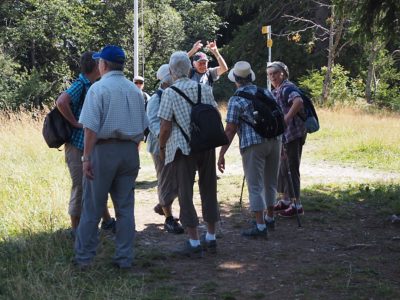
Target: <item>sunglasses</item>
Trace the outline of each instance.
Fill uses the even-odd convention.
[[[142,85],[144,82],[140,81],[136,81],[133,83]]]

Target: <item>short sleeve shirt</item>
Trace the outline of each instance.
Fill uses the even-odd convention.
[[[286,79],[279,87],[273,90],[273,94],[274,94],[285,116],[289,111],[292,105],[294,99],[299,97],[302,101],[301,95],[296,91],[291,92],[289,95],[285,95],[285,90],[289,87],[294,87],[298,88],[291,82]],[[306,134],[306,130],[304,122],[297,114],[290,122],[286,128],[283,137],[283,142],[288,143],[294,140],[302,137]]]
[[[213,83],[219,79],[218,71],[217,73],[217,67],[213,67],[215,68],[208,68],[207,72],[206,72],[202,74],[198,73],[195,71],[190,79],[202,84],[205,84],[211,86],[210,81],[209,83],[209,78],[211,75]]]
[[[143,134],[144,130],[148,125],[148,120],[145,112],[143,96],[140,90],[136,87],[134,83],[126,79],[122,71],[110,71],[103,75],[100,81],[93,84],[90,88],[87,94],[80,118],[80,122],[85,128],[89,128],[96,133],[98,139],[107,139],[114,138],[139,142],[143,139]]]
[[[190,115],[192,106],[183,98],[173,90],[171,88],[167,88],[162,94],[160,108],[157,116],[168,121],[172,121],[172,131],[166,145],[166,151],[165,164],[172,162],[176,152],[179,148],[185,156],[190,154],[190,147],[184,136],[179,128],[177,122],[187,136],[190,136]],[[186,77],[178,80],[173,84],[187,95],[195,104],[197,101],[199,84],[196,82]],[[210,104],[217,108],[217,104],[214,99],[211,87],[206,85],[200,85],[201,91],[201,102],[205,104]]]
[[[252,124],[254,120],[253,115],[254,108],[251,100],[247,99],[237,96],[233,96],[229,99],[227,113],[226,122],[231,123],[237,125],[237,132],[239,139],[239,145],[241,150],[252,145],[263,143],[266,139],[262,137],[248,124],[244,120]],[[257,86],[252,84],[237,88],[237,92],[242,91],[255,95],[257,91]],[[268,90],[264,90],[264,92],[268,97],[274,98],[272,94]]]
[[[71,102],[70,101],[71,110],[76,120],[79,120],[86,93],[90,86],[91,86],[91,82],[86,78],[84,74],[81,73],[79,76],[65,92],[70,96]],[[83,151],[84,143],[84,132],[82,128],[76,128],[74,127],[72,131],[72,135],[70,143],[77,148]]]

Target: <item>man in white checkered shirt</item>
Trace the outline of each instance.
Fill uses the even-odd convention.
[[[124,76],[125,54],[121,47],[110,45],[103,48],[101,52],[93,54],[93,59],[99,59],[99,69],[101,80],[93,84],[88,91],[79,120],[83,125],[85,131],[84,142],[84,149],[82,158],[84,179],[83,184],[83,209],[75,243],[75,264],[81,268],[86,268],[92,265],[98,243],[98,225],[100,217],[106,206],[108,196],[110,192],[116,214],[116,232],[115,241],[116,249],[113,261],[118,268],[131,268],[133,259],[133,244],[135,227],[134,218],[134,192],[135,182],[139,169],[138,143],[143,139],[143,133],[148,124],[142,93],[133,83]]]
[[[190,154],[190,146],[179,128],[177,123],[188,136],[190,136],[190,115],[192,106],[183,98],[172,89],[168,88],[163,92],[158,116],[161,120],[159,143],[161,160],[165,158],[165,164],[172,163],[176,165],[178,188],[178,196],[180,207],[180,219],[182,224],[187,230],[189,237],[183,248],[174,253],[192,257],[202,257],[203,249],[216,253],[215,225],[219,218],[217,199],[217,193],[215,149],[194,154]],[[201,88],[201,102],[218,107],[213,96],[211,87],[204,85],[200,85],[196,82],[189,79],[188,76],[191,66],[187,53],[179,51],[172,54],[169,63],[171,75],[175,83],[172,85],[179,89],[189,97],[193,103],[197,103],[198,88]],[[196,171],[198,169],[199,179],[199,186],[202,204],[202,213],[204,221],[207,222],[207,233],[202,236],[202,244],[200,241],[197,229],[199,222],[193,202],[193,187]]]

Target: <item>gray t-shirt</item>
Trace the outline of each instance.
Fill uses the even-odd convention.
[[[217,81],[219,78],[219,76],[217,72],[217,67],[213,67],[215,68],[208,68],[207,72],[206,72],[202,74],[198,73],[193,69],[193,71],[191,71],[193,74],[190,79],[202,84],[206,84],[210,86],[212,86],[212,83],[211,84],[209,79],[210,75],[212,78],[212,82],[213,82]]]

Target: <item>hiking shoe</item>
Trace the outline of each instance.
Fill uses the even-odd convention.
[[[292,204],[289,208],[279,213],[278,215],[282,217],[295,217],[296,215],[296,209]],[[304,215],[304,211],[302,206],[301,208],[297,209],[297,214],[300,215]]]
[[[172,217],[168,217],[170,218],[166,218],[164,225],[164,229],[168,231],[170,233],[178,234],[182,234],[184,231],[183,227]]]
[[[266,225],[268,230],[275,230],[275,220],[269,222],[264,219]],[[256,220],[252,220],[249,222],[252,226],[256,226],[257,224]]]
[[[200,241],[203,251],[207,251],[210,253],[215,254],[217,251],[217,244],[216,240],[209,240],[211,241],[206,240],[206,233],[203,233],[200,238]]]
[[[115,233],[116,227],[116,222],[115,218],[111,218],[110,220],[106,221],[103,220],[101,223],[101,229],[107,231],[113,231],[111,232]]]
[[[274,212],[280,212],[285,210],[289,208],[290,208],[291,205],[290,204],[286,204],[282,201],[284,200],[279,200],[275,206],[274,207]]]
[[[177,257],[182,257],[198,258],[202,258],[203,256],[203,250],[201,245],[194,247],[192,247],[189,241],[187,241],[179,248],[178,248],[172,252],[173,255]]]
[[[164,214],[162,207],[160,204],[157,204],[153,209],[155,213],[156,213],[163,216]]]
[[[252,228],[242,231],[242,236],[254,238],[258,238],[258,237],[267,239],[268,235],[268,230],[266,227],[264,230],[260,231],[257,227],[258,226],[253,226]]]

